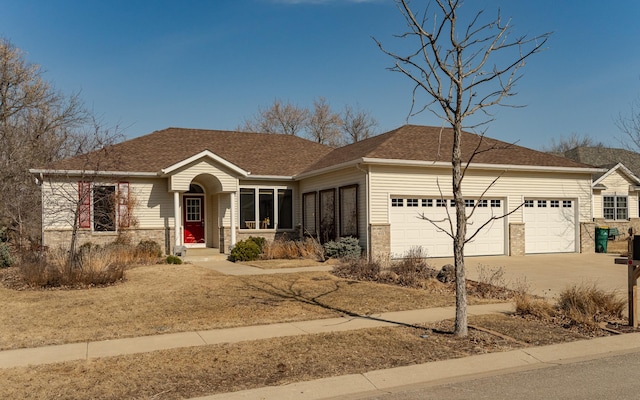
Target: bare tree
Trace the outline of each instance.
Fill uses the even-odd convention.
[[[91,125],[87,125],[84,130],[67,142],[70,151],[74,151],[74,157],[31,170],[29,171],[37,176],[43,195],[43,209],[46,215],[42,228],[52,227],[70,230],[67,267],[75,268],[75,256],[80,230],[85,227],[95,231],[120,231],[131,226],[135,221],[132,210],[135,204],[135,198],[130,191],[128,183],[123,185],[120,176],[107,173],[116,170],[120,162],[119,156],[112,146],[123,138],[118,127],[106,129],[94,118]],[[74,167],[67,168],[67,164]]]
[[[452,128],[452,179],[456,218],[455,228],[449,233],[453,241],[456,277],[456,317],[454,334],[465,337],[468,333],[464,256],[464,247],[467,240],[467,218],[462,187],[464,175],[480,147],[480,143],[473,154],[463,156],[461,149],[462,129],[475,129],[484,126],[491,121],[490,107],[505,105],[506,99],[514,94],[514,85],[521,76],[519,72],[527,58],[541,51],[550,34],[545,34],[531,38],[521,36],[511,40],[512,27],[509,20],[503,21],[498,11],[497,17],[485,20],[483,11],[476,12],[467,22],[460,23],[462,2],[458,0],[435,0],[433,15],[427,7],[423,13],[414,13],[407,0],[397,0],[398,7],[406,22],[408,31],[398,37],[412,42],[416,50],[403,56],[387,50],[376,40],[380,49],[395,60],[394,66],[389,69],[406,75],[414,84],[410,116],[426,110],[430,111]],[[483,112],[486,118],[469,126],[467,119],[478,112]],[[427,99],[423,106],[418,106],[418,94],[426,94]]]
[[[324,97],[320,97],[314,100],[314,110],[311,112],[306,124],[307,136],[313,141],[333,147],[338,147],[343,144],[341,128],[342,124],[342,120],[340,116],[332,111],[330,106]]]
[[[305,108],[300,108],[290,103],[283,104],[280,100],[276,99],[270,107],[264,109],[260,108],[257,113],[253,118],[245,120],[243,125],[237,129],[241,131],[267,133],[276,133],[292,135],[299,135],[308,123],[309,113]]]
[[[50,84],[43,80],[40,66],[26,62],[23,52],[7,40],[0,38],[0,227],[7,230],[11,239],[21,245],[27,245],[29,240],[35,241],[40,231],[40,196],[33,178],[27,170],[36,165],[44,165],[69,155],[67,145],[75,130],[87,121],[89,115],[82,105],[77,95],[66,96],[54,90]]]
[[[626,115],[620,114],[615,123],[624,135],[621,141],[624,146],[640,152],[640,98],[631,103],[629,114]]]
[[[579,147],[604,147],[603,143],[597,141],[591,137],[586,135],[581,135],[574,132],[565,137],[561,136],[557,138],[552,138],[548,146],[543,146],[542,151],[561,155],[567,151]]]
[[[368,138],[375,135],[375,129],[378,124],[377,120],[367,112],[361,109],[355,109],[347,104],[344,110],[342,118],[342,127],[343,135],[349,143],[354,143]]]

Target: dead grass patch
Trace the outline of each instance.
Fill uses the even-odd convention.
[[[328,260],[324,262],[318,261],[314,259],[264,259],[260,260],[240,263],[243,264],[262,269],[280,269],[289,268],[310,267],[334,265],[338,261],[334,260]]]
[[[226,276],[193,264],[143,266],[127,270],[127,281],[117,285],[99,288],[70,290],[34,290],[16,291],[0,286],[0,302],[6,312],[0,313],[0,349],[7,349],[141,336],[165,333],[201,330],[333,317],[345,313],[365,314],[454,305],[455,301],[453,294],[436,291],[418,290],[338,278],[326,272],[314,272],[253,276]],[[11,280],[10,271],[2,269],[0,273],[0,280]],[[470,297],[469,304],[477,304],[487,301]]]
[[[622,330],[626,332],[636,331],[632,328],[619,329],[618,325],[625,322],[622,314],[626,306],[626,301],[615,293],[600,289],[594,284],[582,284],[569,287],[561,292],[554,305],[545,299],[539,298],[523,293],[516,296],[516,313],[525,318],[534,319],[550,325],[559,326],[563,328],[593,335],[602,335],[602,328],[609,324],[609,328],[618,331]]]
[[[77,399],[93,398],[110,399],[133,398],[178,399],[276,385],[340,375],[360,373],[373,370],[409,365],[499,351],[506,351],[522,347],[520,343],[483,332],[471,330],[468,338],[458,338],[445,332],[453,327],[453,321],[446,321],[423,328],[398,327],[366,329],[348,332],[317,334],[202,347],[178,349],[141,354],[22,368],[0,369],[0,398],[54,398]],[[471,317],[470,322],[513,336],[522,342],[546,344],[586,338],[577,334],[564,335],[562,330],[549,334],[549,327],[535,322],[502,315]]]
[[[595,284],[582,284],[572,286],[561,292],[558,301],[558,308],[568,317],[572,320],[582,324],[591,325],[596,325],[601,322],[611,319],[620,319],[626,306],[626,301],[615,293],[598,288]]]
[[[275,259],[310,259],[319,261],[323,261],[325,259],[323,246],[316,240],[312,238],[306,238],[303,240],[290,240],[287,238],[283,238],[265,242],[261,249],[262,251],[261,257],[268,260]]]

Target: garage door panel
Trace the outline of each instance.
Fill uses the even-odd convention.
[[[449,200],[446,201],[446,207],[436,207],[436,199],[431,200],[432,207],[425,206],[426,201],[418,201],[419,207],[405,207],[408,203],[416,204],[415,200],[409,203],[406,199],[402,202],[396,200],[391,203],[403,206],[392,206],[390,212],[391,236],[391,252],[394,257],[401,257],[413,247],[421,246],[428,256],[433,257],[453,256],[453,247],[452,238],[446,233],[435,227],[433,223],[420,218],[421,214],[433,221],[438,221],[437,225],[447,231],[451,229],[447,219],[451,217],[455,230],[455,209]],[[465,255],[500,255],[505,253],[504,238],[504,220],[500,219],[493,222],[482,228],[481,232],[470,242],[465,245]],[[468,221],[468,238],[475,232],[488,220],[493,216],[503,216],[504,200],[493,199],[493,203],[488,199],[484,207],[477,207],[473,215]]]
[[[529,199],[525,201],[524,213],[525,231],[525,252],[529,254],[543,253],[576,252],[576,244],[575,202],[569,199],[541,199],[531,200]]]

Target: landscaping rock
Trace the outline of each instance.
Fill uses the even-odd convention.
[[[454,266],[450,264],[445,264],[438,273],[436,277],[438,281],[445,283],[450,283],[455,282],[455,268]]]

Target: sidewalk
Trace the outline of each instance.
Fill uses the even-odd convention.
[[[0,351],[0,368],[8,368],[21,366],[45,364],[77,360],[86,360],[96,358],[141,353],[178,348],[238,342],[299,335],[343,331],[402,324],[414,324],[438,321],[455,317],[455,306],[448,307],[392,312],[372,315],[365,317],[343,317],[222,329],[204,331],[188,332],[89,342]],[[514,307],[511,303],[492,304],[468,306],[468,315],[479,315],[493,313],[513,312]]]

